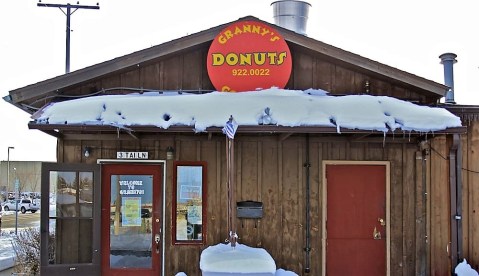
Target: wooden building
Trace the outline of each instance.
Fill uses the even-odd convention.
[[[268,25],[280,32],[292,54],[292,71],[284,88],[298,90],[313,88],[327,90],[333,95],[360,95],[387,96],[427,106],[442,106],[461,118],[464,126],[428,133],[414,132],[387,132],[316,126],[281,127],[273,125],[239,126],[234,140],[235,160],[236,201],[261,210],[261,218],[235,218],[240,244],[265,248],[276,261],[277,266],[304,275],[340,275],[342,269],[366,267],[363,275],[377,275],[371,269],[379,269],[379,275],[451,275],[454,266],[464,258],[476,269],[479,265],[479,192],[478,180],[479,128],[477,107],[438,104],[448,87],[251,17],[239,20],[12,91],[4,99],[31,114],[51,103],[98,95],[113,95],[152,91],[184,91],[206,93],[216,90],[208,75],[207,56],[212,41],[228,26],[237,22],[250,21]],[[42,202],[56,200],[57,210],[49,212],[47,203],[42,205],[42,273],[49,275],[77,274],[82,275],[124,275],[141,272],[159,275],[173,275],[182,270],[190,275],[200,275],[199,261],[202,250],[208,246],[224,242],[227,237],[226,142],[220,127],[209,127],[203,132],[195,133],[189,126],[172,126],[168,128],[141,125],[122,128],[117,126],[44,122],[32,121],[28,126],[57,137],[57,164],[44,164],[42,176]],[[129,257],[148,261],[128,271],[126,262],[115,267],[111,255],[122,256],[126,248],[149,248],[151,254]],[[127,226],[136,227],[146,241],[130,240],[123,234]],[[119,199],[130,191],[138,196],[128,201]],[[191,185],[182,185],[183,178],[195,178]],[[138,185],[146,188],[149,199],[145,199]],[[372,259],[364,256],[373,256],[375,264],[362,263]],[[370,202],[374,202],[372,209],[363,210]],[[48,239],[48,233],[55,233],[54,240]]]

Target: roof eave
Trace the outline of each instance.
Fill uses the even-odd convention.
[[[230,22],[215,27],[173,40],[145,49],[141,50],[97,64],[77,70],[67,74],[62,75],[20,88],[9,91],[9,95],[11,99],[10,103],[15,104],[24,101],[40,97],[47,93],[54,91],[58,91],[67,87],[91,80],[111,73],[117,71],[136,66],[154,59],[162,57],[175,52],[181,51],[199,44],[213,40],[217,34],[227,25],[232,23]]]
[[[388,77],[402,83],[414,86],[425,91],[431,92],[441,97],[443,97],[448,88],[447,86],[401,70],[382,63],[378,62],[331,45],[296,33],[278,26],[275,27],[281,29],[283,37],[288,41],[290,41],[298,45],[312,50],[316,52],[333,58],[339,61],[353,65],[370,72]]]
[[[75,125],[55,124],[38,124],[31,121],[28,125],[29,129],[35,129],[43,131],[55,137],[61,136],[61,131],[76,131],[80,132],[84,131],[95,132],[116,132],[121,131],[131,133],[198,133],[192,126],[172,126],[166,129],[155,126],[131,126],[125,127],[105,125],[85,125],[79,124]],[[385,134],[381,131],[342,128],[323,126],[300,126],[294,127],[270,125],[246,126],[238,126],[237,133],[244,133],[248,134],[255,133],[291,133],[332,134]],[[466,133],[467,127],[454,127],[441,130],[429,132],[436,134],[461,134]],[[427,132],[395,130],[396,131],[388,131],[386,135],[422,135]],[[222,133],[222,127],[208,127],[202,132],[209,133]]]
[[[65,88],[85,82],[104,76],[113,72],[126,69],[197,45],[203,43],[213,40],[220,31],[233,22],[241,20],[258,20],[275,27],[280,30],[283,36],[286,40],[303,47],[308,48],[316,52],[330,57],[339,61],[351,64],[369,72],[382,75],[390,78],[399,82],[407,84],[432,93],[441,98],[447,89],[447,86],[423,78],[369,59],[297,33],[251,16],[248,16],[243,18],[183,37],[126,55],[65,74],[17,89],[9,91],[10,103],[25,110],[30,113],[33,113],[27,108],[22,108],[21,103],[33,99],[40,98],[46,94],[61,90]]]

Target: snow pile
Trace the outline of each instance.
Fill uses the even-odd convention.
[[[265,276],[269,275],[274,276],[276,272],[276,266],[274,261],[268,252],[262,248],[253,248],[237,243],[234,248],[229,244],[219,244],[208,247],[202,251],[200,259],[200,268],[202,272],[202,275],[228,276],[237,275],[258,275]]]
[[[479,276],[479,273],[471,268],[471,267],[467,262],[465,258],[463,261],[464,262],[459,263],[456,267],[454,271],[458,276]]]
[[[197,132],[205,131],[207,127],[223,127],[231,114],[240,126],[272,125],[293,127],[300,126],[320,126],[337,128],[338,133],[342,128],[388,132],[396,130],[408,131],[431,132],[461,126],[461,120],[445,109],[422,106],[385,96],[356,95],[344,96],[328,96],[326,91],[309,89],[305,91],[272,88],[255,92],[235,93],[214,92],[203,94],[193,94],[177,92],[151,92],[140,94],[136,93],[125,95],[109,95],[83,98],[50,104],[32,116],[37,124],[106,125],[121,127],[148,125],[166,129],[172,126],[190,126]]]
[[[297,276],[299,275],[291,271],[287,271],[283,269],[278,269],[276,272],[275,276]]]
[[[297,276],[299,275],[295,273],[290,271],[287,271],[283,269],[278,269],[275,274],[275,276]],[[186,276],[188,275],[183,272],[178,272],[180,273],[175,274],[175,276]],[[244,264],[247,265],[249,264]]]
[[[12,241],[14,237],[14,232],[9,234],[10,230],[8,230],[2,229],[0,235],[0,271],[1,271],[5,270],[14,266],[15,258],[14,249],[13,251]]]

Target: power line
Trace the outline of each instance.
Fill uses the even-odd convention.
[[[99,4],[98,2],[96,6],[80,5],[78,1],[76,5],[66,4],[53,4],[41,3],[41,0],[39,0],[39,3],[37,3],[38,8],[39,7],[49,7],[58,8],[65,14],[67,18],[66,25],[66,60],[65,73],[69,73],[70,71],[70,31],[71,33],[70,27],[71,19],[70,19],[72,14],[79,9],[100,9]]]

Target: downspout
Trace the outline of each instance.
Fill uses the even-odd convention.
[[[452,268],[454,268],[458,265],[458,261],[462,258],[462,180],[462,163],[461,142],[459,134],[452,134],[453,142],[450,149],[449,158],[450,184],[450,204],[451,226],[451,256]]]
[[[429,264],[428,249],[429,240],[428,225],[429,222],[426,217],[427,217],[428,200],[427,187],[427,159],[430,151],[429,148],[423,148],[421,152],[422,152],[422,203],[424,207],[426,210],[426,216],[424,219],[424,230],[423,230],[425,234],[425,240],[426,252],[425,250],[426,255],[424,258],[425,271],[420,271],[423,275],[427,275],[427,272],[429,268]]]
[[[306,170],[306,228],[305,226],[306,232],[306,245],[304,249],[306,254],[305,258],[305,267],[304,272],[309,274],[310,270],[310,253],[311,249],[310,244],[310,168],[311,166],[309,158],[310,145],[309,134],[306,134],[306,160],[304,164],[304,166]]]

